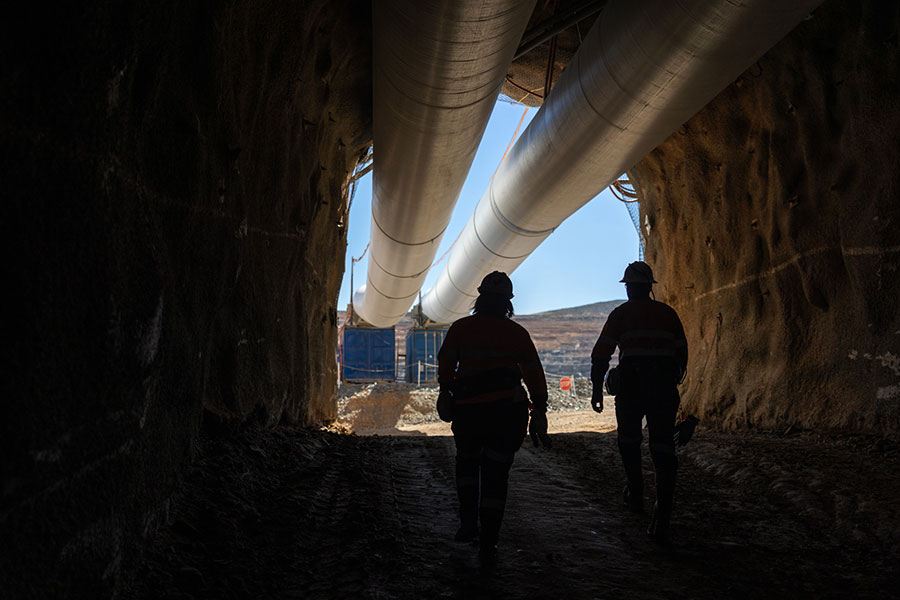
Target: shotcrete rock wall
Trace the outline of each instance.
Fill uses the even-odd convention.
[[[693,357],[683,394],[684,405],[708,423],[726,427],[820,427],[897,434],[900,430],[900,103],[898,33],[900,29],[900,5],[890,0],[865,2],[830,0],[630,172],[642,193],[641,218],[646,239],[646,256],[661,283],[657,297],[671,303],[683,316]]]
[[[0,42],[2,104],[0,138],[6,259],[4,288],[11,303],[3,348],[4,388],[0,425],[3,471],[0,579],[7,597],[102,597],[114,592],[142,537],[151,534],[164,517],[177,476],[189,458],[203,419],[214,424],[254,418],[268,422],[311,423],[335,417],[335,303],[344,267],[347,176],[370,141],[370,4],[321,0],[311,2],[193,3],[171,2],[75,3],[49,9],[22,5],[5,20]]]

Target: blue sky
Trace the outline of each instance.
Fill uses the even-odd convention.
[[[606,189],[571,216],[511,274],[515,296],[513,301],[516,314],[526,314],[587,304],[600,301],[624,298],[624,286],[618,282],[626,265],[639,257],[639,241],[625,206]],[[498,100],[435,259],[439,259],[460,234],[485,190],[515,131],[525,107]],[[347,252],[344,277],[339,295],[338,309],[345,310],[351,297],[350,280],[351,257],[359,257],[368,244],[371,213],[371,173],[359,180],[349,217]],[[433,285],[446,262],[446,258],[429,272],[422,293]],[[357,264],[353,282],[358,288],[365,280],[367,258]],[[523,131],[539,109],[530,108],[519,133]]]

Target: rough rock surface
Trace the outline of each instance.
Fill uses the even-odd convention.
[[[2,103],[0,107],[0,168],[2,172],[9,331],[3,346],[4,382],[0,427],[3,480],[0,534],[5,549],[0,574],[7,597],[104,597],[116,591],[120,574],[135,558],[135,547],[164,520],[177,476],[188,464],[202,418],[214,425],[253,417],[268,424],[318,422],[335,417],[335,302],[341,279],[348,175],[370,140],[370,3],[320,2],[190,3],[171,2],[77,3],[64,6],[21,5],[4,20],[0,44]]]
[[[899,5],[894,2],[826,2],[809,18],[630,172],[639,185],[647,257],[661,283],[657,295],[681,312],[693,355],[684,395],[685,404],[707,422],[733,429],[746,427],[785,428],[791,426],[898,433],[900,429],[900,175],[900,94]]]

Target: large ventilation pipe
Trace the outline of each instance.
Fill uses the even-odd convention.
[[[416,0],[387,0],[379,3],[373,13],[374,40],[373,109],[375,166],[373,180],[372,222],[367,281],[354,295],[354,311],[370,324],[385,327],[397,323],[411,307],[430,267],[475,154],[505,76],[534,7],[535,0]]]
[[[495,269],[511,273],[558,225],[669,136],[809,14],[822,0],[643,0],[613,0],[604,8],[554,89],[497,172],[465,228],[435,286],[423,297],[422,310],[434,322],[452,322],[469,312],[482,276]]]

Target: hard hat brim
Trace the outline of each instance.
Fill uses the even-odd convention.
[[[502,296],[508,299],[511,299],[515,297],[512,293],[508,292],[489,290],[484,290],[480,287],[476,290],[481,294],[490,294]]]

